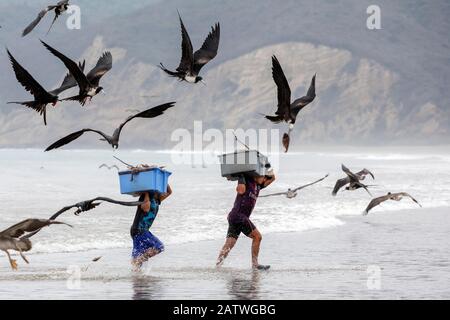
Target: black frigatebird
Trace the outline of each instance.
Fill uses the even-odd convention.
[[[55,16],[49,29],[47,33],[47,35],[50,31],[52,27],[60,15],[66,11],[69,7],[69,0],[61,0],[63,1],[59,1],[56,5],[52,5],[48,6],[38,14],[37,18],[26,27],[22,34],[22,38],[23,37],[30,33],[39,23],[46,14],[51,11],[55,11]]]
[[[139,118],[155,118],[161,115],[163,115],[166,110],[173,107],[175,104],[175,102],[171,102],[147,110],[132,116],[131,116],[118,127],[114,132],[112,136],[106,134],[101,131],[87,128],[73,133],[59,140],[50,146],[45,150],[47,152],[61,147],[68,144],[77,139],[87,132],[93,132],[98,134],[102,136],[101,141],[106,141],[111,145],[113,149],[118,149],[120,136],[122,130],[125,125],[134,119]]]
[[[83,106],[100,92],[104,92],[103,88],[99,84],[101,79],[108,71],[112,69],[113,58],[111,52],[105,52],[98,61],[96,66],[86,75],[84,73],[80,68],[80,66],[72,60],[64,55],[41,40],[43,44],[50,52],[61,60],[75,79],[79,87],[79,95],[64,99],[62,101],[72,100],[73,101],[77,101]]]
[[[45,125],[47,125],[46,112],[46,108],[48,104],[52,104],[54,107],[60,101],[58,95],[62,92],[76,85],[76,83],[72,77],[68,74],[60,87],[52,91],[46,91],[30,74],[26,69],[22,67],[12,55],[8,49],[7,51],[8,55],[17,79],[20,84],[29,92],[34,96],[34,101],[16,102],[8,102],[8,104],[18,104],[26,106],[36,111],[43,116]],[[80,68],[84,68],[84,64],[79,64]]]
[[[289,132],[283,135],[283,145],[288,153],[290,142],[290,135],[293,129],[300,111],[312,102],[313,102],[316,97],[315,85],[316,75],[312,78],[311,84],[306,96],[300,98],[291,103],[291,89],[281,66],[276,56],[272,56],[272,61],[273,69],[272,67],[273,78],[277,86],[278,94],[278,108],[274,116],[269,116],[267,115],[264,117],[274,123],[285,122],[289,124]]]
[[[182,55],[179,67],[174,71],[167,70],[161,62],[160,68],[169,75],[173,77],[177,77],[180,81],[185,81],[191,83],[203,82],[203,78],[199,76],[201,69],[209,62],[216,57],[218,52],[220,39],[220,24],[218,23],[214,26],[200,49],[194,53],[192,44],[188,33],[181,18],[180,14],[178,14],[181,26],[182,40]]]

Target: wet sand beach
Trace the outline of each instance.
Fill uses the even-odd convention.
[[[450,243],[448,236],[450,229],[449,208],[437,208],[375,213],[366,217],[356,216],[343,218],[344,226],[298,232],[268,234],[264,236],[261,253],[261,262],[273,266],[268,272],[253,272],[250,268],[250,240],[242,238],[222,269],[217,269],[214,265],[217,254],[222,244],[220,240],[192,242],[176,245],[167,245],[166,252],[150,261],[143,272],[138,275],[131,273],[129,262],[130,249],[97,250],[93,251],[28,255],[32,264],[27,265],[20,261],[20,269],[16,272],[11,271],[5,258],[0,265],[0,299],[450,299],[450,263],[449,259]],[[100,262],[90,263],[91,259],[102,255]]]

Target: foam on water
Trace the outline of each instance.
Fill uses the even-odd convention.
[[[152,230],[166,245],[224,238],[227,228],[227,215],[233,204],[235,196],[235,184],[220,177],[219,165],[208,166],[174,165],[171,160],[171,152],[157,152],[142,150],[112,152],[108,150],[81,150],[44,153],[40,150],[0,150],[0,165],[3,169],[0,185],[1,216],[0,221],[0,231],[26,217],[47,218],[64,206],[98,196],[106,196],[131,202],[132,197],[120,195],[118,178],[115,170],[97,169],[101,163],[115,164],[114,155],[129,163],[147,163],[165,165],[173,174],[170,181],[175,194],[163,204]],[[364,191],[342,192],[335,198],[330,194],[336,180],[344,176],[339,167],[342,162],[355,171],[365,167],[372,170],[376,178],[373,182],[369,180],[365,183],[378,185],[371,190],[375,197],[389,192],[407,191],[417,198],[424,207],[450,206],[450,156],[439,152],[402,155],[400,151],[374,154],[307,152],[280,156],[280,169],[277,182],[261,194],[276,192],[314,181],[329,173],[330,177],[320,184],[301,191],[296,199],[289,200],[284,197],[260,198],[252,218],[262,233],[294,232],[339,226],[343,224],[341,216],[360,215],[372,198]],[[75,226],[74,230],[63,226],[55,226],[44,230],[34,238],[34,253],[70,252],[94,249],[131,248],[129,229],[135,214],[135,209],[115,206],[105,203],[95,210],[76,217],[69,213],[62,215],[60,219]],[[370,214],[379,214],[417,207],[406,198],[403,202],[385,203]]]

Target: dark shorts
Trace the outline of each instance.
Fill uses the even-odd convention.
[[[151,249],[155,250],[158,252],[164,251],[164,246],[162,242],[155,236],[150,232],[148,231],[137,235],[133,237],[133,246],[132,257],[135,259],[141,256]]]
[[[251,221],[249,218],[246,218],[237,223],[229,221],[229,228],[227,234],[227,238],[233,238],[238,239],[241,233],[242,233],[248,237],[249,237],[252,232],[256,229],[256,227]]]

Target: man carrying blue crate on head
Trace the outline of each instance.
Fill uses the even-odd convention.
[[[143,264],[153,257],[164,251],[164,245],[160,240],[149,231],[158,213],[160,204],[172,194],[172,190],[169,184],[166,193],[161,193],[157,191],[151,191],[142,193],[139,200],[139,201],[144,203],[138,207],[130,233],[133,240],[132,263],[134,270],[136,271],[140,270]]]
[[[130,233],[133,240],[132,263],[134,271],[139,271],[144,263],[150,258],[164,251],[164,246],[162,242],[149,231],[155,220],[158,214],[160,204],[172,194],[172,189],[168,183],[168,179],[171,173],[155,166],[142,165],[135,167],[126,164],[131,170],[119,172],[121,192],[123,194],[136,195],[140,196],[139,202],[143,203],[137,209]]]

